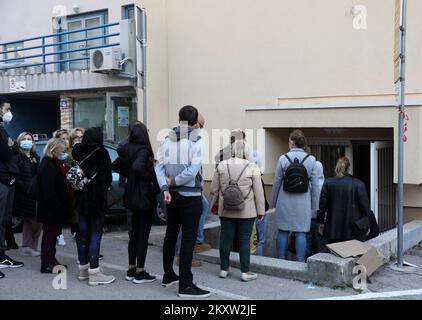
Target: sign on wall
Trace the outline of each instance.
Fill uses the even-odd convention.
[[[118,106],[117,110],[118,112],[118,126],[123,127],[128,127],[129,125],[129,107],[125,106]]]
[[[26,91],[26,82],[25,80],[21,81],[17,81],[16,78],[10,78],[9,83],[9,92],[22,92]]]

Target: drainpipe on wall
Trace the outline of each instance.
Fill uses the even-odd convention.
[[[141,31],[142,29],[141,35],[141,39],[142,61],[142,79],[143,99],[143,118],[145,126],[147,126],[147,16],[146,11],[143,7],[141,10]]]

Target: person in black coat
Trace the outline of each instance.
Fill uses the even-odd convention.
[[[37,221],[43,224],[43,232],[41,248],[41,273],[52,273],[55,266],[60,264],[55,257],[56,251],[56,240],[69,216],[71,204],[66,177],[67,170],[65,164],[68,154],[66,153],[67,145],[63,140],[53,138],[48,143],[44,152],[44,157],[39,165],[37,179],[37,199],[38,203],[37,212]]]
[[[19,162],[18,160],[19,170],[19,175],[16,181],[16,185],[13,216],[23,219],[22,246],[21,254],[25,256],[38,256],[41,254],[38,250],[38,242],[41,232],[42,224],[36,221],[36,187],[37,171],[40,159],[35,150],[35,141],[32,134],[28,132],[23,132],[18,137],[17,142],[20,147]]]
[[[157,204],[156,200],[159,190],[154,169],[154,156],[150,142],[147,128],[143,123],[138,123],[132,126],[129,137],[129,143],[121,146],[118,150],[119,157],[113,164],[113,170],[123,176],[128,178],[123,199],[125,207],[132,211],[132,226],[129,237],[130,238],[128,247],[129,263],[126,279],[135,283],[151,282],[157,279],[146,272],[144,267],[148,248],[148,240]]]
[[[19,150],[18,146],[12,140],[5,129],[5,125],[11,122],[13,117],[11,110],[11,104],[7,99],[0,97],[0,268],[21,267],[25,264],[21,262],[15,261],[5,254],[5,251],[10,247],[11,241],[15,249],[17,246],[15,242],[11,228],[11,217],[13,209],[13,203],[15,184],[16,178],[19,172],[17,164],[15,160]],[[0,278],[4,278],[4,274],[0,272]]]
[[[370,204],[365,186],[363,182],[349,174],[350,162],[347,157],[343,157],[338,160],[336,167],[336,177],[325,180],[321,192],[319,209],[317,218],[319,223],[323,225],[323,235],[328,244],[338,242],[356,239],[356,240],[365,241],[369,231]]]
[[[78,232],[76,236],[80,268],[79,279],[82,280],[89,279],[89,284],[91,285],[112,283],[115,279],[113,276],[105,276],[99,268],[99,257],[100,245],[103,232],[104,217],[107,210],[107,194],[112,181],[111,160],[109,155],[103,144],[103,134],[101,128],[90,128],[85,131],[81,143],[75,145],[72,153],[73,157],[80,165],[84,173],[86,178],[90,180],[83,190],[75,191],[75,209],[79,215],[79,219]]]

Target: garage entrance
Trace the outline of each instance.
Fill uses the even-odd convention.
[[[53,132],[59,128],[60,124],[60,112],[59,108],[60,100],[60,96],[31,96],[23,95],[21,96],[8,96],[7,98],[11,101],[13,117],[13,121],[6,128],[10,136],[14,139],[22,132],[27,130],[38,134],[46,134],[47,137],[51,137]]]

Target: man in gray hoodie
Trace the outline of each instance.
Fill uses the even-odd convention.
[[[196,125],[198,121],[198,110],[192,106],[184,106],[179,112],[179,126],[171,130],[169,134],[162,142],[159,149],[155,168],[157,179],[167,205],[167,226],[163,249],[163,261],[164,273],[162,285],[166,287],[179,282],[179,297],[204,298],[210,296],[210,292],[199,288],[194,284],[191,269],[192,258],[196,240],[199,220],[202,212],[202,190],[203,180],[201,174],[201,170],[204,151],[203,141],[199,135],[199,130]],[[180,280],[173,270],[176,244],[180,228],[182,228],[182,238],[180,252],[180,262],[179,266]]]

